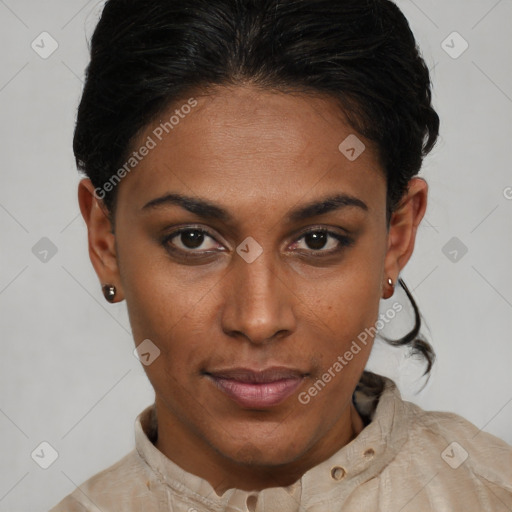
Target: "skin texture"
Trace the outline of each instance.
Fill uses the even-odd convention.
[[[379,301],[394,293],[386,280],[390,276],[394,283],[413,252],[416,231],[426,209],[428,188],[425,180],[415,177],[386,230],[386,181],[373,145],[359,134],[367,149],[353,162],[338,150],[339,144],[353,131],[332,99],[259,90],[248,84],[194,95],[198,103],[119,184],[114,233],[102,204],[93,194],[94,187],[88,179],[81,180],[78,192],[80,208],[88,229],[89,253],[101,284],[113,284],[117,287],[116,302],[125,299],[136,345],[149,338],[162,352],[145,370],[155,390],[158,424],[157,448],[184,469],[208,480],[219,495],[231,487],[252,490],[292,484],[304,473],[349,443],[364,427],[351,402],[351,396],[370,355],[371,341],[305,406],[297,399],[347,350],[360,333],[378,321]],[[216,388],[201,371],[238,367],[260,369],[275,365],[296,368],[308,373],[295,393],[277,406],[253,410],[241,407]],[[171,192],[206,199],[227,209],[234,217],[231,223],[200,217],[175,205],[141,211],[147,202]],[[288,210],[335,193],[350,194],[365,202],[369,210],[347,207],[289,224],[286,218]],[[162,238],[185,226],[207,230],[203,243],[190,243],[190,233],[167,240],[178,252],[168,252]],[[248,264],[235,250],[249,236],[264,250],[256,260]],[[321,244],[303,232],[323,227],[354,240],[345,248],[331,235]],[[139,147],[161,120],[168,120],[179,104],[174,105],[140,134],[134,147]],[[177,255],[180,250],[204,254],[189,260]],[[339,248],[339,252],[326,256],[321,255]]]

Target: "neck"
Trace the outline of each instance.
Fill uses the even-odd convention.
[[[259,465],[255,463],[242,463],[221,453],[203,436],[192,433],[189,428],[168,412],[158,398],[155,402],[158,421],[158,435],[155,447],[184,470],[208,481],[220,497],[227,489],[236,488],[248,491],[258,491],[270,487],[287,487],[300,479],[305,472],[327,459],[355,438],[364,429],[364,423],[351,401],[339,421],[321,438],[291,462],[272,465]]]

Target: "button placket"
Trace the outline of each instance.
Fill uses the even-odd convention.
[[[248,496],[246,502],[247,511],[250,512],[255,512],[258,500],[258,499],[257,495],[251,494],[253,495]]]
[[[335,480],[339,481],[346,477],[347,472],[345,468],[340,466],[335,466],[331,468],[331,477]]]
[[[375,455],[375,451],[372,447],[368,448],[364,451],[363,456],[368,459],[370,459],[374,457]]]

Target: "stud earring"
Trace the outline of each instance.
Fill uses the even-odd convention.
[[[388,294],[386,291],[383,297],[385,299],[390,298],[394,293],[394,285],[393,281],[389,276],[387,279],[387,284],[390,288],[391,286],[391,292],[388,296]]]
[[[107,284],[102,287],[102,288],[105,298],[108,302],[112,303],[114,302],[114,298],[116,294],[116,287],[113,285]]]

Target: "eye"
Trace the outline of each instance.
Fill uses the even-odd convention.
[[[209,235],[207,231],[197,227],[188,227],[173,232],[163,240],[164,245],[172,250],[176,249],[179,251],[187,253],[201,253],[209,251],[216,250],[218,245],[213,237]],[[206,243],[208,239],[212,240],[216,243]]]
[[[222,247],[209,232],[199,227],[190,226],[175,231],[165,237],[162,242],[165,248],[169,251],[174,253],[178,253],[187,257],[199,257],[214,253],[225,251]],[[302,234],[292,245],[292,250],[299,249],[299,252],[304,252],[315,257],[318,256],[329,256],[340,252],[346,247],[350,246],[354,243],[353,239],[339,233],[323,228],[316,228],[308,231]]]
[[[347,247],[353,244],[353,240],[347,236],[322,228],[306,231],[293,245],[294,250],[300,246],[300,241],[303,240],[303,245],[306,245],[306,252],[313,253],[313,256],[322,256],[334,254],[340,252],[345,247]]]

